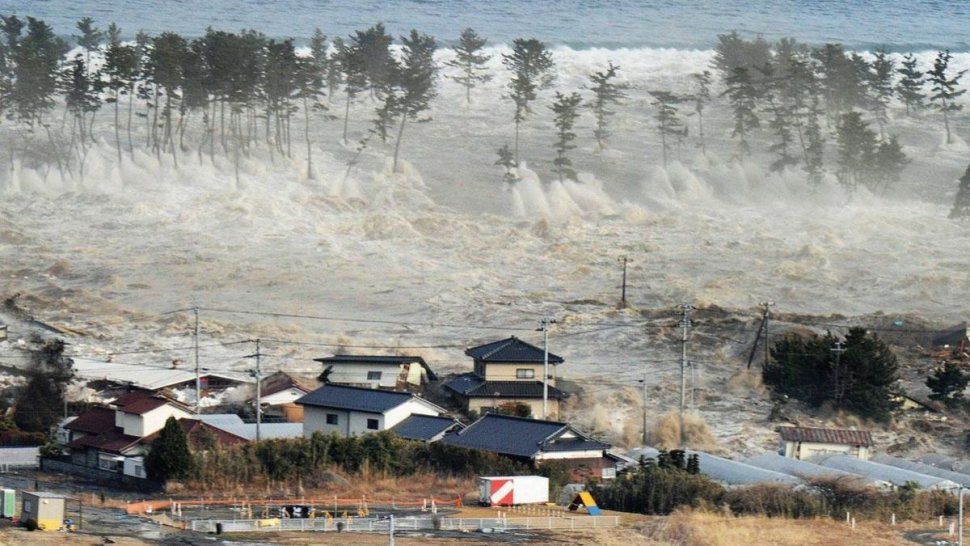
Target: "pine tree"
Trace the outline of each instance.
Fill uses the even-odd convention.
[[[486,65],[492,56],[481,53],[487,42],[486,38],[480,37],[472,28],[466,28],[461,33],[458,44],[454,48],[456,58],[444,64],[460,71],[459,75],[449,76],[452,80],[465,87],[467,104],[471,104],[471,91],[479,84],[486,83],[492,79],[492,75],[486,73]]]
[[[352,40],[350,43],[342,43],[336,44],[339,48],[337,52],[337,62],[343,75],[344,87],[346,99],[342,141],[346,142],[348,134],[349,111],[352,102],[358,94],[367,89],[367,78],[362,48]]]
[[[158,436],[152,443],[148,453],[145,457],[145,471],[150,480],[161,482],[188,477],[192,470],[192,460],[185,432],[179,424],[175,417],[169,417],[165,423]]]
[[[896,92],[906,107],[906,113],[908,117],[914,115],[923,109],[926,96],[923,90],[925,79],[924,73],[917,68],[917,60],[913,54],[909,53],[904,56],[902,63],[902,67],[896,70],[900,75],[900,79],[896,86]]]
[[[948,145],[953,142],[949,119],[950,114],[962,110],[963,104],[957,104],[954,100],[966,93],[966,89],[958,89],[959,83],[967,70],[962,70],[951,76],[949,72],[949,65],[952,57],[948,49],[939,52],[934,62],[933,68],[926,74],[933,93],[929,98],[943,114],[947,140]]]
[[[511,185],[518,181],[519,179],[515,172],[517,166],[514,160],[514,154],[507,143],[497,150],[498,159],[494,164],[503,168],[503,181],[510,185]]]
[[[741,38],[736,30],[728,34],[718,35],[718,43],[715,48],[715,53],[713,64],[716,69],[721,72],[722,78],[725,82],[735,74],[738,68],[746,69],[750,73],[756,68],[770,64],[772,59],[770,44],[761,37],[751,41]]]
[[[169,146],[173,159],[177,163],[177,157],[174,141],[173,113],[178,104],[181,89],[183,85],[183,60],[188,50],[188,44],[184,38],[174,33],[166,32],[152,38],[152,46],[148,53],[146,68],[146,72],[154,88],[156,103],[160,96],[165,96],[164,106],[160,112],[157,103],[155,110],[155,115],[162,114],[164,120],[163,129],[163,141],[156,136],[154,140],[154,149],[159,156],[165,146]]]
[[[418,121],[429,121],[418,118],[430,108],[430,102],[437,96],[436,85],[438,68],[434,60],[437,43],[435,39],[429,35],[419,33],[417,30],[412,30],[409,36],[402,36],[402,57],[397,84],[398,97],[396,107],[396,112],[400,119],[395,145],[392,170],[397,173],[399,152],[407,120]]]
[[[116,44],[121,42],[121,36],[122,32],[120,27],[115,23],[113,22],[109,24],[106,34],[107,42],[110,46],[110,44]]]
[[[80,31],[80,35],[76,35],[75,38],[78,46],[85,50],[85,66],[89,68],[91,52],[98,50],[105,37],[104,32],[97,28],[94,24],[94,20],[90,17],[84,17],[76,23],[76,28]]]
[[[668,166],[669,156],[671,145],[671,139],[675,139],[686,131],[686,127],[678,116],[678,109],[676,105],[682,102],[682,98],[668,91],[649,91],[654,100],[650,104],[655,108],[654,117],[657,123],[657,130],[661,139],[662,158],[664,169]]]
[[[26,383],[20,390],[13,416],[16,424],[22,431],[49,433],[63,415],[67,387],[73,377],[73,361],[64,355],[65,343],[60,340],[44,341],[35,337],[31,342],[37,347],[30,353],[30,365],[26,372]]]
[[[64,98],[66,109],[73,115],[72,138],[76,128],[80,144],[83,149],[86,144],[85,139],[89,132],[85,124],[87,114],[96,110],[100,107],[100,101],[89,77],[89,72],[82,55],[78,54],[72,62],[68,64],[63,76]]]
[[[854,190],[865,181],[868,168],[872,165],[877,146],[876,135],[862,119],[860,113],[854,111],[842,115],[837,126],[838,161],[839,165],[838,177],[841,184],[850,191]]]
[[[568,156],[569,151],[576,147],[572,143],[577,136],[573,131],[574,124],[579,115],[579,107],[582,102],[581,96],[576,92],[566,95],[556,91],[554,103],[550,107],[554,115],[553,123],[556,128],[557,134],[555,146],[556,156],[553,162],[553,172],[557,175],[560,182],[567,178],[576,181],[576,173]]]
[[[795,138],[792,129],[795,123],[796,115],[792,92],[788,88],[793,81],[792,74],[781,76],[776,74],[773,66],[765,66],[761,70],[763,76],[760,95],[766,99],[768,104],[768,111],[771,115],[768,125],[777,138],[776,142],[769,146],[769,151],[780,156],[768,166],[771,172],[781,171],[789,166],[797,164],[799,160],[791,154]]]
[[[944,362],[942,366],[935,368],[925,381],[926,386],[933,392],[928,397],[951,406],[956,404],[963,400],[965,390],[970,380],[970,374],[966,373],[955,362]]]
[[[120,119],[119,105],[122,93],[128,94],[130,100],[133,93],[134,80],[137,73],[138,58],[135,48],[129,45],[121,43],[117,38],[120,34],[120,29],[112,33],[112,38],[106,50],[103,71],[107,78],[107,87],[113,95],[107,100],[114,105],[114,121],[117,151],[119,163],[122,159],[122,147],[120,135]],[[129,109],[132,107],[129,101]]]
[[[820,184],[824,173],[824,152],[825,142],[820,123],[821,108],[818,94],[813,94],[806,114],[804,166],[810,184],[816,187]]]
[[[965,218],[970,217],[970,165],[959,181],[960,183],[955,198],[953,207],[948,218]]]
[[[31,126],[42,123],[43,115],[54,106],[59,77],[58,69],[63,55],[67,52],[67,46],[64,41],[56,37],[49,25],[37,19],[27,17],[27,31],[13,52],[13,84],[10,90],[9,100],[18,119]]]
[[[879,143],[868,169],[870,176],[867,185],[872,192],[884,192],[891,186],[899,182],[902,171],[909,162],[898,141],[897,136],[893,135],[888,140],[884,140]]]
[[[707,105],[711,102],[712,98],[710,88],[712,81],[712,76],[710,72],[705,70],[703,72],[691,74],[691,79],[694,84],[694,88],[691,97],[698,120],[698,136],[700,145],[702,152],[706,153],[706,146],[704,124],[704,111]]]
[[[315,179],[312,157],[312,143],[310,137],[310,110],[328,110],[319,100],[324,94],[323,88],[330,69],[331,60],[328,54],[327,41],[320,29],[316,29],[311,40],[310,54],[308,58],[299,59],[296,74],[296,97],[301,100],[304,114],[304,135],[307,157],[307,176],[309,180]]]
[[[355,48],[359,50],[362,73],[373,98],[382,98],[385,91],[393,82],[394,77],[395,61],[390,49],[393,39],[386,31],[383,23],[379,23],[363,31],[356,31],[351,40]]]
[[[871,70],[869,82],[872,110],[879,127],[881,139],[885,137],[885,127],[889,120],[888,113],[889,105],[894,93],[894,82],[895,64],[885,50],[876,50],[875,58],[871,65]]]
[[[827,115],[830,120],[836,120],[844,113],[857,106],[863,106],[861,87],[864,81],[860,79],[862,66],[847,56],[842,45],[829,43],[811,53],[812,57],[816,61],[821,89],[824,99]]]
[[[513,119],[515,126],[515,134],[513,147],[516,164],[519,164],[519,136],[520,126],[530,111],[530,103],[535,100],[539,89],[545,88],[552,84],[554,63],[551,54],[543,43],[535,39],[520,39],[513,40],[512,54],[503,54],[502,59],[504,66],[513,73],[508,85],[510,92],[509,96],[515,105],[515,111]]]
[[[341,51],[345,48],[345,43],[342,37],[335,37],[329,49],[329,56],[325,78],[328,90],[327,94],[330,98],[330,102],[333,102],[337,86],[343,82],[343,76],[340,58]]]
[[[589,74],[588,78],[592,84],[590,88],[594,95],[594,99],[587,104],[593,112],[596,124],[593,133],[600,151],[605,148],[605,142],[612,134],[609,128],[609,120],[616,112],[610,109],[622,103],[626,96],[625,91],[629,88],[629,84],[621,82],[615,82],[619,68],[610,61],[607,66],[606,70]]]
[[[743,67],[737,67],[725,82],[727,87],[721,95],[728,97],[732,109],[734,122],[732,136],[739,139],[740,158],[750,154],[750,146],[747,139],[748,133],[761,125],[756,113],[757,101],[759,94],[748,70]]]

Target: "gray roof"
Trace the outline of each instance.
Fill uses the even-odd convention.
[[[953,457],[935,453],[926,455],[920,458],[919,461],[933,466],[962,473],[970,473],[970,460]]]
[[[762,483],[779,483],[789,485],[801,485],[802,480],[787,474],[720,457],[702,452],[687,450],[688,455],[697,454],[701,473],[706,475],[712,479],[730,485],[744,485]]]
[[[916,483],[922,489],[952,489],[957,488],[958,484],[950,480],[945,479],[875,462],[866,461],[850,456],[837,454],[814,456],[810,461],[823,466],[834,468],[848,472],[865,476],[875,479],[887,481],[897,486],[903,486],[910,482]]]
[[[966,487],[970,487],[970,475],[949,470],[923,463],[911,461],[887,455],[878,455],[871,458],[872,461],[883,464],[953,481]]]
[[[544,363],[544,349],[529,344],[513,336],[506,339],[467,349],[464,353],[476,360],[487,362],[507,362]],[[559,364],[564,362],[563,358],[550,352],[548,356],[549,364]]]
[[[390,429],[395,434],[405,439],[425,441],[432,441],[437,439],[447,432],[455,428],[461,429],[465,426],[453,418],[413,414]]]
[[[534,398],[541,399],[543,395],[543,383],[537,380],[521,381],[488,381],[473,373],[467,373],[459,375],[445,383],[445,387],[463,396],[477,398]],[[563,399],[567,397],[566,393],[550,385],[548,389],[548,398],[553,399]]]
[[[890,483],[882,480],[877,480],[864,476],[829,467],[818,465],[810,462],[783,456],[776,453],[765,453],[760,455],[747,458],[743,462],[757,467],[782,473],[801,478],[831,477],[851,479],[882,487],[890,486]]]
[[[244,424],[244,422],[240,416],[236,414],[200,414],[192,417],[207,424],[221,429],[223,426],[240,425]]]
[[[425,369],[428,377],[432,381],[437,380],[437,376],[423,358],[419,356],[399,355],[337,355],[313,359],[324,364],[340,364],[359,365],[363,366],[376,364],[385,365],[396,365],[400,366],[406,364],[416,363]]]
[[[413,393],[389,391],[369,388],[328,384],[296,400],[296,404],[340,409],[372,413],[381,413],[398,406],[416,397]]]
[[[237,414],[203,414],[192,417],[211,426],[249,440],[256,440],[256,423],[245,423]],[[303,436],[303,423],[260,423],[260,439],[298,438]]]
[[[474,449],[478,449],[511,456],[530,458],[541,452],[551,452],[604,450],[609,449],[609,445],[592,439],[578,432],[566,423],[533,419],[488,413],[461,431],[444,437],[441,442],[452,445]],[[566,434],[574,435],[576,438],[560,438]]]

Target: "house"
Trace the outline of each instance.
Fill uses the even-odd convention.
[[[940,333],[933,338],[933,346],[939,348],[944,348],[949,349],[954,353],[964,353],[970,350],[970,322],[963,322]]]
[[[413,414],[390,429],[393,433],[402,438],[416,441],[433,442],[440,440],[448,433],[464,429],[464,425],[456,419],[448,417],[417,414]]]
[[[298,399],[296,403],[304,407],[303,434],[308,437],[315,432],[334,433],[344,437],[390,429],[413,414],[430,415],[436,416],[445,413],[444,409],[412,393],[391,391],[359,387],[340,386],[331,384],[322,387]]]
[[[514,405],[524,405],[532,416],[543,416],[543,381],[544,350],[514,337],[467,349],[464,353],[473,359],[473,372],[459,375],[447,382],[445,386],[465,411],[481,414],[502,409],[507,413],[515,410]],[[549,352],[548,361],[552,367],[548,381],[548,418],[556,418],[559,414],[560,401],[568,395],[556,387],[556,367],[565,361],[562,357]]]
[[[873,445],[872,435],[869,431],[859,430],[820,428],[786,426],[777,428],[781,438],[780,454],[794,459],[807,460],[817,456],[833,454],[848,455],[863,460],[868,460],[870,449]]]
[[[153,365],[102,361],[75,357],[72,365],[75,376],[95,388],[109,390],[135,388],[150,391],[168,390],[183,401],[194,402],[196,379],[195,369],[176,366],[165,368]],[[253,384],[254,380],[246,374],[238,372],[226,372],[204,371],[199,376],[202,390],[203,405],[208,405],[206,398],[207,394],[225,391]]]
[[[198,418],[199,416],[179,419],[178,424],[185,434],[190,445],[195,448],[205,448],[208,442],[222,446],[231,446],[249,442],[248,438],[225,430],[219,427],[210,424]],[[158,438],[160,430],[142,439],[142,444],[149,445]]]
[[[551,461],[563,463],[575,479],[594,477],[602,479],[614,478],[623,461],[618,457],[609,453],[610,445],[598,441],[583,434],[567,423],[541,420],[491,413],[487,413],[464,429],[444,436],[441,442],[448,445],[493,452],[537,467]]]
[[[263,415],[269,417],[278,417],[290,423],[303,423],[303,408],[294,402],[320,386],[317,381],[291,374],[283,371],[279,371],[264,378],[261,382],[260,402],[263,407]]]
[[[335,355],[335,356],[313,359],[324,366],[323,374],[327,383],[341,385],[387,389],[401,391],[421,389],[430,381],[435,381],[437,377],[422,357],[416,356]]]
[[[144,391],[131,391],[111,402],[110,407],[94,407],[62,425],[62,432],[57,435],[65,442],[64,446],[70,453],[71,462],[78,465],[116,472],[123,471],[125,458],[144,454],[146,443],[143,439],[161,430],[169,416],[179,419],[191,416],[186,407],[163,396]]]

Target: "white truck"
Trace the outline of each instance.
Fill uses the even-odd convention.
[[[480,477],[479,482],[480,497],[479,502],[482,506],[508,506],[528,504],[547,503],[549,499],[549,479],[541,476],[494,476],[492,477]]]

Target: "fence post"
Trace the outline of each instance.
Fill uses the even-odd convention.
[[[891,525],[895,526],[896,524],[896,517],[895,513],[892,513],[891,516]]]

